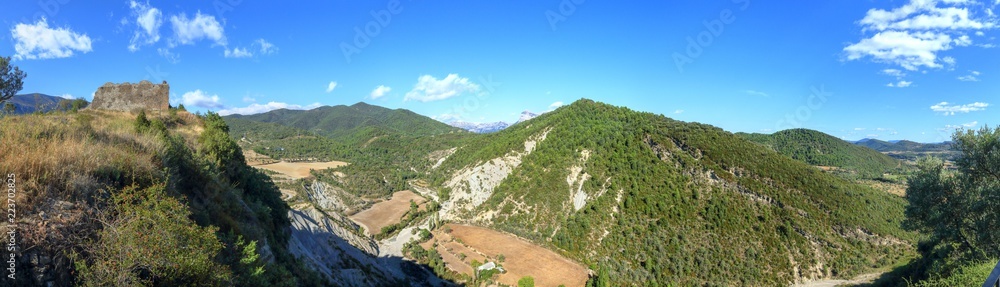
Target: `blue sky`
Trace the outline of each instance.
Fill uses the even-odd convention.
[[[105,82],[169,81],[172,101],[194,110],[213,110],[224,114],[261,112],[279,107],[298,108],[366,102],[391,108],[404,108],[444,121],[461,120],[473,122],[515,121],[521,111],[543,112],[584,97],[682,120],[712,124],[733,132],[770,132],[793,127],[813,128],[851,141],[868,137],[936,142],[946,140],[954,128],[997,125],[1000,64],[997,15],[1000,0],[814,1],[759,1],[755,0],[634,2],[583,0],[539,1],[337,1],[294,4],[245,0],[187,1],[99,1],[42,0],[8,2],[0,16],[0,55],[15,57],[14,63],[29,74],[22,91],[91,99],[94,91]]]

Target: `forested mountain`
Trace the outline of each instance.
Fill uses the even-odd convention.
[[[818,131],[805,129],[790,129],[768,134],[760,134],[736,133],[741,137],[763,145],[777,152],[812,165],[834,167],[844,170],[848,174],[855,174],[863,178],[877,178],[886,173],[908,169],[902,162],[872,149],[850,143]]]
[[[439,122],[404,109],[397,109],[393,110],[360,102],[350,106],[325,106],[309,110],[293,110],[281,109],[254,115],[229,115],[226,119],[241,119],[258,122],[273,123],[308,131],[320,135],[335,139],[341,142],[353,144],[362,144],[374,137],[388,135],[399,135],[409,137],[429,136],[450,133],[465,132],[464,130]]]
[[[598,274],[595,280],[613,285],[785,285],[811,279],[858,274],[870,267],[888,265],[913,252],[914,234],[900,229],[905,204],[901,198],[824,173],[813,167],[710,125],[688,123],[586,100],[581,100],[499,132],[466,139],[430,176],[432,185],[446,188],[442,196],[443,218],[489,226],[527,238],[588,264]]]

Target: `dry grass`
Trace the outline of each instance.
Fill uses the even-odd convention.
[[[15,201],[18,209],[17,219],[27,248],[34,246],[53,247],[46,242],[61,242],[62,238],[76,231],[59,229],[73,228],[84,230],[86,214],[93,212],[99,198],[105,198],[112,187],[134,184],[144,184],[163,180],[162,164],[157,156],[164,144],[154,135],[136,133],[133,128],[134,114],[125,112],[87,111],[75,113],[0,117],[0,175],[15,174],[17,191]],[[197,118],[190,114],[177,125],[198,122]]]
[[[404,190],[394,193],[390,200],[380,202],[375,204],[370,208],[353,215],[349,218],[364,226],[366,231],[372,234],[380,233],[383,227],[399,223],[403,217],[410,209],[410,200],[423,207],[427,200],[409,190]]]
[[[588,275],[587,269],[581,265],[566,258],[554,252],[513,236],[485,228],[472,226],[453,224],[449,224],[444,228],[435,231],[435,238],[439,238],[437,249],[449,268],[457,272],[471,275],[471,266],[460,266],[466,264],[470,264],[473,259],[484,263],[484,255],[494,262],[500,254],[504,254],[505,260],[501,265],[509,272],[499,275],[497,279],[499,283],[516,286],[518,280],[524,276],[534,276],[536,286],[550,286],[554,287],[563,284],[567,286],[584,286]],[[458,260],[458,253],[465,253],[468,257],[464,260]],[[444,234],[442,229],[451,229],[451,234]]]
[[[319,170],[338,167],[348,164],[345,162],[336,161],[324,162],[288,162],[282,161],[280,162],[255,166],[255,167],[267,169],[284,174],[294,179],[299,179],[309,177],[311,170]]]

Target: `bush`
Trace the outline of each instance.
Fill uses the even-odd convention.
[[[80,256],[74,256],[79,284],[89,286],[155,285],[168,286],[208,286],[229,285],[231,274],[230,269],[213,261],[224,245],[215,237],[216,227],[200,227],[189,219],[190,213],[185,205],[166,194],[161,184],[146,189],[126,188],[113,196],[111,213],[106,219],[97,241],[87,245],[86,250],[90,255],[88,260],[78,260]]]
[[[518,280],[518,287],[534,287],[535,285],[533,277],[529,276],[524,276]]]

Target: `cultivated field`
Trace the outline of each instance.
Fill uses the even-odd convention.
[[[390,200],[377,203],[371,207],[349,217],[354,221],[364,226],[366,231],[370,234],[375,234],[381,231],[383,227],[398,223],[410,208],[410,200],[414,201],[416,204],[421,205],[426,202],[426,199],[416,194],[409,190],[405,190],[394,193]]]
[[[308,177],[310,174],[310,170],[315,169],[322,169],[339,167],[347,164],[348,163],[338,161],[322,162],[289,162],[281,161],[281,162],[259,165],[255,165],[255,167],[262,168],[278,172],[286,175],[294,179],[298,179]]]
[[[584,286],[588,277],[587,269],[581,265],[561,256],[554,252],[513,236],[485,228],[463,225],[449,224],[444,228],[438,229],[434,234],[439,243],[437,248],[448,267],[457,272],[469,274],[472,269],[469,265],[473,259],[482,262],[486,260],[483,256],[487,257],[489,261],[494,262],[501,253],[506,258],[500,263],[507,272],[498,276],[499,283],[516,286],[518,280],[524,276],[532,276],[536,286]],[[467,257],[463,260],[458,260],[458,253],[465,253]],[[451,229],[451,233],[445,234],[442,229]]]

